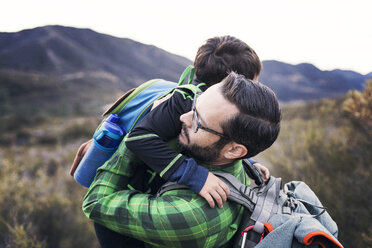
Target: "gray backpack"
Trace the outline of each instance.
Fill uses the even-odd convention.
[[[310,193],[305,193],[305,197],[299,198],[294,185],[305,185],[301,182],[289,183],[282,190],[282,182],[281,178],[271,177],[265,184],[259,171],[246,160],[243,164],[247,173],[259,185],[254,187],[245,185],[229,173],[213,172],[217,176],[229,186],[230,192],[228,200],[238,203],[245,207],[245,210],[237,232],[234,238],[234,248],[240,247],[249,248],[257,246],[260,247],[275,247],[275,245],[271,246],[260,246],[260,242],[264,239],[264,236],[269,234],[265,224],[272,218],[274,224],[279,225],[278,216],[281,222],[282,219],[288,221],[288,218],[280,218],[289,216],[297,219],[307,218],[320,219],[330,223],[325,224],[324,230],[313,232],[314,234],[325,233],[321,238],[311,236],[310,242],[315,241],[324,245],[323,247],[343,247],[337,240],[337,227],[313,192],[308,187],[312,194],[309,200],[315,197],[317,201],[309,201],[305,200]],[[168,182],[160,188],[157,195],[159,196],[165,192],[176,189],[186,189],[187,186],[177,184],[173,182]],[[302,246],[293,245],[279,247],[304,247],[306,244]],[[326,212],[326,218],[319,218]],[[312,235],[308,233],[307,238]],[[327,237],[323,240],[323,236],[329,236]],[[293,242],[298,243],[295,239]],[[318,203],[317,206],[314,202]]]

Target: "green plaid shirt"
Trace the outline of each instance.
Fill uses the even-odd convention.
[[[144,166],[125,146],[125,142],[122,142],[119,148],[109,161],[97,170],[97,174],[84,199],[83,210],[87,217],[104,226],[121,234],[141,240],[155,247],[227,247],[231,246],[230,240],[236,232],[243,213],[243,207],[235,203],[226,202],[221,209],[217,207],[211,209],[205,199],[189,190],[171,190],[159,197],[149,194],[144,194],[137,190],[129,189],[127,185],[135,174],[138,166]],[[243,169],[241,159],[233,164],[222,166],[205,166],[211,171],[222,171],[230,173],[248,185],[249,179]]]

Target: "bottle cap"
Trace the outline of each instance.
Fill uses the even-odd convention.
[[[99,130],[98,129],[94,135],[94,138],[102,138],[101,133],[104,133],[104,135],[107,135],[114,139],[119,140],[121,140],[124,135],[124,133],[122,129],[119,124],[120,120],[120,116],[116,114],[111,114],[105,121],[102,125]]]
[[[118,123],[120,119],[120,116],[116,114],[112,114],[108,117],[107,121],[113,123]]]

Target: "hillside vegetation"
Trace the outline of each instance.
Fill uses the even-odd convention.
[[[65,82],[61,76],[56,76],[34,73],[28,73],[11,70],[0,70],[0,117],[14,118],[12,117],[22,118],[26,116],[30,117],[65,116],[93,114],[98,115],[103,112],[102,106],[111,103],[113,99],[118,97],[124,92],[109,85],[94,84],[87,77],[83,80],[74,80]]]
[[[46,118],[33,121],[31,117],[22,117],[30,125],[17,125],[0,136],[0,187],[0,247],[35,248],[49,247],[54,248],[76,247],[89,248],[99,247],[95,237],[92,224],[84,215],[81,209],[81,202],[87,190],[80,186],[67,174],[75,152],[80,143],[91,135],[99,120],[95,118]]]
[[[8,125],[7,131],[0,134],[0,177],[0,247],[38,248],[51,247],[55,248],[70,247],[98,247],[92,224],[82,213],[81,206],[86,189],[77,184],[68,174],[69,168],[76,150],[81,143],[90,136],[101,119],[97,117],[80,117],[76,116],[66,117],[44,117],[36,120],[32,117],[24,116],[22,126],[16,121],[9,122],[5,117],[0,118],[2,125]],[[371,112],[372,81],[363,92],[352,91],[346,99],[324,100],[300,106],[283,106],[282,130],[276,144],[257,159],[271,166],[272,175],[283,177],[284,181],[295,180],[303,180],[312,187],[338,224],[340,232],[339,238],[346,247],[372,247],[372,231],[370,227],[372,207],[372,188],[370,187],[372,166]]]
[[[259,158],[271,165],[271,170],[274,175],[283,177],[284,181],[297,180],[302,180],[311,186],[337,223],[339,227],[339,238],[345,247],[372,247],[372,229],[370,225],[372,218],[372,189],[371,185],[372,179],[372,81],[368,81],[364,91],[351,91],[345,99],[331,100],[324,100],[307,104],[300,107],[284,107],[282,129],[277,142]]]

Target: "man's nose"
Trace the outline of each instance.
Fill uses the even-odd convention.
[[[186,125],[186,127],[191,128],[192,125],[193,111],[190,111],[180,116],[180,121]]]

